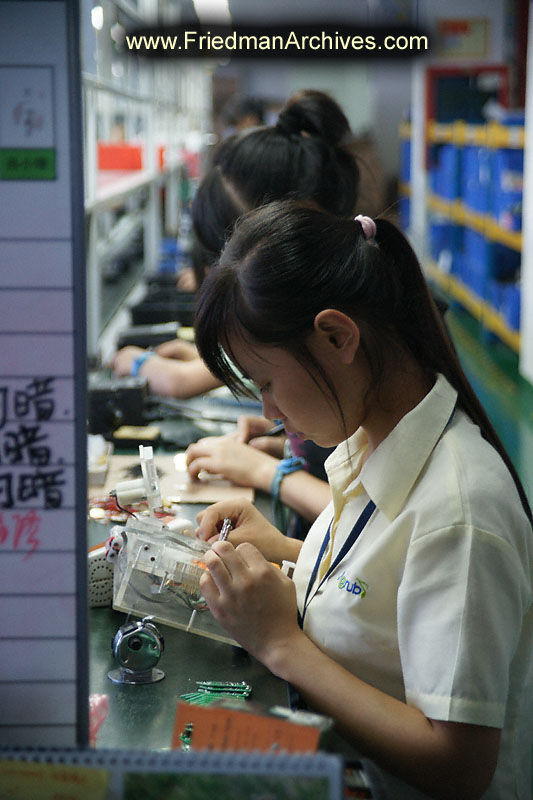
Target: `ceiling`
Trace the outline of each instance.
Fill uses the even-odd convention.
[[[268,0],[267,4],[262,0],[228,0],[233,24],[248,24],[265,25],[294,23],[303,24],[312,22],[334,24],[367,24],[392,23],[402,24],[410,21],[412,12],[416,8],[417,0],[327,0]],[[193,0],[182,0],[182,15],[187,16],[195,16],[193,8]]]

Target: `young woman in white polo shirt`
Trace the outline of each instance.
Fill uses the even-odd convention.
[[[211,507],[201,516],[198,535],[213,542],[202,587],[213,614],[251,654],[292,685],[311,707],[333,718],[339,731],[362,754],[375,798],[530,798],[530,710],[533,643],[531,510],[518,477],[451,350],[413,250],[390,222],[362,217],[346,221],[295,203],[280,202],[250,213],[237,227],[218,264],[207,279],[198,305],[197,332],[198,349],[212,373],[233,387],[237,379],[228,359],[258,385],[266,417],[284,420],[286,429],[323,446],[338,446],[325,464],[333,497],[303,542],[286,538],[246,502],[222,502]],[[229,516],[234,526],[228,541],[215,541],[223,519]],[[296,561],[292,580],[268,562]]]

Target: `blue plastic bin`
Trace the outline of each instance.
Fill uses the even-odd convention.
[[[440,268],[447,272],[451,272],[455,273],[457,271],[456,260],[461,251],[462,241],[462,228],[454,224],[450,223],[447,219],[434,217],[431,222],[429,228],[429,237],[430,251],[432,259],[439,264]]]
[[[178,251],[178,247],[177,238],[173,237],[164,237],[162,240],[160,250],[162,256],[173,256],[177,255]]]
[[[439,147],[437,155],[437,161],[431,175],[431,181],[434,192],[440,196],[447,199],[454,200],[460,196],[460,149],[454,145],[450,144],[446,144]]]
[[[500,311],[503,303],[504,285],[499,281],[490,277],[486,284],[486,288],[485,299],[495,311]]]
[[[463,239],[464,270],[466,283],[468,280],[468,271],[472,270],[479,274],[484,274],[487,279],[507,280],[514,279],[520,267],[521,256],[519,252],[496,242],[492,242],[473,230],[465,229]]]
[[[495,278],[502,280],[510,280],[515,279],[520,269],[521,261],[521,254],[518,252],[499,243],[491,243],[492,253],[492,273]]]
[[[523,173],[523,150],[499,149],[492,153],[492,192],[491,213],[501,226],[508,230],[516,231],[521,229],[522,219]]]
[[[410,140],[405,140],[401,142],[400,164],[400,176],[402,182],[407,183],[410,181],[411,173],[411,144]]]
[[[517,331],[520,329],[520,318],[521,294],[520,285],[517,283],[512,283],[508,284],[504,284],[502,290],[502,299],[501,310],[510,328]]]
[[[489,210],[491,201],[491,169],[490,152],[485,148],[468,146],[463,148],[461,178],[461,198],[466,206],[472,210],[484,213]]]
[[[401,196],[399,200],[398,213],[399,211],[399,223],[401,228],[404,232],[408,230],[410,225],[410,198],[405,196]]]

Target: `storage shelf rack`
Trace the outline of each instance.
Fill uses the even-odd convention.
[[[520,332],[512,327],[499,309],[494,307],[488,298],[481,296],[464,282],[459,275],[455,275],[440,266],[434,259],[428,256],[424,261],[424,267],[429,279],[439,286],[448,296],[459,303],[480,322],[483,329],[495,335],[515,352],[520,352],[521,340]],[[426,128],[426,144],[428,149],[439,145],[454,145],[458,148],[472,146],[494,150],[502,148],[509,149],[523,149],[525,141],[525,128],[519,125],[509,126],[494,122],[483,125],[473,125],[460,120],[446,124],[430,121]],[[522,250],[522,231],[507,229],[491,214],[472,209],[460,198],[445,197],[427,188],[426,193],[426,208],[430,218],[435,214],[454,225],[474,231],[490,242],[497,243],[519,254]],[[403,166],[399,190],[403,199],[411,196],[410,165]],[[403,122],[399,130],[400,139],[404,144],[404,152],[409,158],[408,144],[411,138],[411,126],[409,122]]]
[[[429,279],[439,286],[447,295],[466,309],[481,325],[485,329],[494,334],[513,350],[519,353],[520,345],[520,333],[510,328],[502,314],[491,306],[488,302],[481,298],[461,281],[458,277],[445,272],[433,261],[427,260],[424,266]]]
[[[167,101],[157,98],[157,93],[149,95],[131,92],[86,74],[83,78],[85,133],[85,206],[87,226],[87,276],[88,322],[87,338],[89,355],[97,355],[102,328],[102,266],[112,254],[111,244],[115,210],[140,218],[144,244],[144,259],[147,270],[155,269],[159,255],[163,231],[176,236],[179,229],[181,195],[180,191],[184,149],[191,137],[200,143],[207,129],[208,111],[207,70],[196,67],[195,71],[188,67],[187,81],[196,85],[193,92],[190,87],[185,96],[194,99],[188,107],[174,101]],[[98,170],[98,145],[102,138],[98,129],[98,122],[103,110],[115,107],[120,103],[126,116],[134,118],[142,133],[142,168],[134,171]],[[165,195],[164,213],[161,202],[162,189]],[[163,164],[159,160],[163,151],[164,155]]]

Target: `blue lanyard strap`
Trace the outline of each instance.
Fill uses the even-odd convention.
[[[321,580],[317,590],[318,591],[323,584],[344,558],[353,546],[356,540],[369,520],[376,507],[374,501],[370,500],[355,523],[350,533],[336,557]],[[302,629],[309,600],[309,596],[314,583],[323,557],[329,542],[331,527],[332,523],[330,522],[319,552],[317,559],[310,577],[306,592],[302,613],[298,615],[300,626]]]
[[[355,523],[349,535],[337,556],[321,580],[317,590],[318,591],[322,585],[350,550],[363,529],[369,520],[376,507],[374,502],[370,500]],[[302,613],[298,612],[298,622],[302,629],[306,612],[309,602],[309,596],[313,586],[323,557],[329,541],[332,522],[330,523],[321,547],[308,584]],[[451,414],[440,436],[442,436],[451,422],[455,412],[456,405],[454,404]]]

